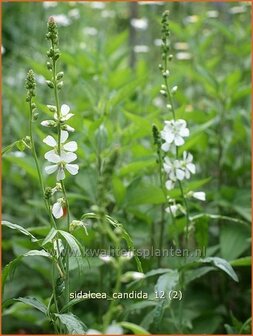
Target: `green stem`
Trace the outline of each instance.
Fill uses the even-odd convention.
[[[48,213],[50,220],[50,224],[57,230],[57,226],[55,221],[52,215],[50,208],[49,200],[45,199],[45,188],[39,164],[33,136],[32,117],[32,100],[30,100],[29,103],[30,116],[29,121],[29,132],[31,143],[31,148],[36,167],[37,172],[39,179],[40,186],[46,209]],[[60,276],[61,275],[62,275],[64,271],[63,272],[64,269],[60,255],[60,250],[59,245],[57,240],[57,244],[56,244],[59,256],[59,260],[61,267],[58,264]],[[53,281],[52,285],[53,291],[53,295],[55,290],[55,285]],[[57,300],[56,295],[54,295],[54,300]],[[55,301],[55,305],[57,306],[57,301]],[[53,266],[54,269],[54,263],[52,266]]]
[[[117,302],[117,300],[116,299],[112,299],[108,311],[104,317],[104,331],[106,330],[110,323],[112,319],[112,317],[114,313],[114,309]],[[114,287],[113,293],[119,293],[121,288],[121,284],[122,266],[121,262],[118,258],[117,268],[117,272],[115,288]]]
[[[60,113],[60,107],[58,91],[57,86],[57,80],[56,61],[57,60],[53,59],[52,66],[53,79],[54,89],[54,94],[56,105],[56,112],[58,117],[57,134],[58,132],[57,150],[60,157],[61,155],[61,134]],[[66,247],[66,254],[65,263],[66,261],[65,284],[66,291],[65,298],[66,304],[68,304],[69,300],[69,249],[67,245]],[[60,182],[67,210],[67,230],[69,233],[70,227],[70,217],[69,204],[66,192],[65,186],[63,180],[60,181]],[[53,42],[52,41],[52,46],[53,50],[55,50],[55,46]]]
[[[186,247],[188,247],[188,242],[189,228],[190,222],[189,209],[187,201],[185,197],[181,181],[179,179],[178,182],[181,194],[185,208],[186,214],[186,231],[185,235]],[[167,93],[169,100],[170,106],[171,104],[171,109],[174,121],[176,120],[176,116],[175,111],[174,104],[171,92],[168,84],[168,80],[167,77],[164,77],[164,81],[166,88]],[[164,61],[164,68],[166,71],[168,66],[167,61],[167,54]],[[178,147],[176,147],[176,158],[178,161]]]

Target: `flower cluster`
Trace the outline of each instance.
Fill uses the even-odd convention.
[[[64,72],[56,72],[56,63],[60,56],[60,51],[58,47],[58,31],[57,26],[53,17],[50,17],[48,23],[48,32],[46,35],[47,39],[51,42],[51,46],[47,53],[49,60],[47,63],[47,67],[52,74],[51,80],[47,80],[46,82],[49,88],[54,90],[54,94],[56,102],[56,106],[52,105],[47,105],[48,110],[53,114],[51,119],[42,121],[41,125],[45,127],[56,128],[58,134],[54,137],[49,135],[42,141],[52,149],[46,152],[44,157],[50,164],[45,167],[45,172],[48,174],[56,173],[56,178],[57,182],[60,182],[61,188],[55,191],[62,191],[64,195],[63,199],[59,197],[52,207],[52,213],[55,218],[61,218],[64,214],[64,210],[66,203],[66,198],[64,185],[62,183],[66,176],[65,172],[67,171],[72,175],[77,175],[79,168],[78,164],[72,164],[77,158],[76,152],[78,147],[76,141],[67,141],[69,137],[69,132],[74,132],[74,128],[68,125],[67,121],[75,115],[70,112],[70,108],[68,105],[64,104],[60,107],[59,103],[58,92],[63,86],[63,80]],[[52,191],[50,196],[52,196],[53,192]]]
[[[173,189],[177,180],[181,181],[185,179],[189,179],[191,175],[196,173],[196,166],[192,163],[193,157],[190,153],[184,151],[182,161],[177,158],[173,162],[167,155],[164,159],[163,168],[166,173],[168,178],[166,182],[166,188],[169,190]],[[163,130],[161,132],[161,138],[166,141],[162,144],[161,149],[167,153],[170,149],[172,152],[174,147],[178,147],[184,144],[184,139],[182,138],[189,136],[189,131],[184,120],[180,119],[179,120],[165,121],[165,125]],[[177,149],[173,151],[176,152],[177,154]]]
[[[164,155],[162,161],[163,168],[167,176],[165,185],[168,190],[173,190],[177,181],[182,190],[181,183],[184,179],[190,179],[191,175],[196,173],[196,167],[193,161],[193,157],[191,153],[184,151],[182,157],[179,157],[179,147],[185,145],[185,140],[190,134],[187,124],[185,120],[176,118],[175,110],[173,104],[173,97],[176,93],[178,88],[177,86],[172,87],[172,89],[169,88],[168,79],[170,75],[170,71],[168,68],[168,62],[172,61],[173,57],[170,53],[170,46],[171,44],[169,38],[170,34],[169,25],[168,11],[165,11],[162,18],[162,43],[161,47],[163,64],[158,65],[165,83],[161,85],[160,93],[165,97],[168,98],[168,103],[167,107],[172,113],[173,119],[164,121],[164,127],[159,135],[154,134],[154,138],[160,141],[156,140],[156,143],[163,152],[170,154],[169,156]],[[201,200],[205,200],[205,196],[203,192],[198,192],[187,195],[187,197],[194,197]],[[166,209],[174,215],[178,209],[175,203]]]

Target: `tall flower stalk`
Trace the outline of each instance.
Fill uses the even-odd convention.
[[[186,121],[182,119],[177,119],[174,101],[174,96],[177,91],[177,86],[170,87],[169,80],[171,70],[170,65],[173,58],[171,52],[169,22],[168,11],[165,11],[162,17],[162,45],[161,49],[162,55],[162,62],[159,66],[163,79],[160,92],[167,101],[167,108],[171,114],[171,119],[164,121],[164,127],[160,133],[155,125],[153,127],[153,135],[157,148],[160,176],[160,183],[166,200],[170,205],[165,209],[170,215],[172,219],[172,223],[175,227],[176,223],[175,218],[178,210],[184,213],[186,218],[185,235],[185,243],[188,248],[190,221],[190,213],[187,198],[191,196],[204,200],[205,196],[203,192],[194,193],[192,192],[185,194],[182,182],[190,179],[191,175],[196,173],[196,167],[194,163],[192,154],[186,151],[180,151],[180,147],[184,145],[186,140],[189,136],[190,132]],[[179,187],[182,204],[177,204],[176,200],[168,198],[166,194],[177,186]],[[165,222],[164,219],[161,223],[160,233],[159,248],[162,248]],[[177,233],[175,239],[178,246],[179,240]],[[197,197],[201,194],[201,198]]]
[[[50,48],[47,53],[49,60],[47,63],[48,68],[52,74],[51,80],[47,80],[48,87],[53,90],[55,105],[47,105],[49,111],[53,113],[53,119],[43,121],[40,125],[47,127],[56,128],[56,137],[49,135],[42,141],[52,149],[45,154],[45,159],[51,164],[45,167],[46,174],[51,174],[56,173],[56,187],[54,188],[55,192],[62,192],[62,197],[58,198],[52,207],[52,213],[55,219],[61,219],[64,215],[64,208],[67,213],[67,224],[66,231],[70,232],[70,210],[64,180],[66,176],[66,172],[68,172],[72,175],[76,175],[79,169],[79,165],[71,163],[77,159],[77,155],[74,153],[77,149],[77,143],[73,141],[66,142],[69,136],[69,132],[74,132],[73,128],[65,123],[73,116],[68,105],[64,104],[60,107],[59,92],[63,85],[63,72],[57,72],[57,62],[60,57],[58,31],[57,26],[53,17],[50,17],[48,21],[48,31],[46,35],[47,38],[50,42]],[[69,249],[67,245],[65,247],[65,297],[66,305],[69,301]],[[59,239],[55,242],[59,245]]]

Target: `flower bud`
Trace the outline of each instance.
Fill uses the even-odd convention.
[[[160,90],[160,93],[165,97],[167,97],[167,92],[164,90]]]
[[[171,54],[168,56],[168,60],[171,61],[172,61],[173,57],[173,55]]]
[[[47,105],[47,109],[48,108],[50,112],[56,112],[57,110],[56,106],[51,105]]]
[[[176,86],[175,86],[171,89],[171,93],[174,94],[177,92],[178,87]]]
[[[54,87],[54,85],[52,81],[47,80],[46,82],[49,88],[53,89]]]
[[[52,64],[49,62],[47,62],[46,65],[48,70],[52,70]]]
[[[164,78],[167,78],[168,77],[170,73],[169,74],[169,70],[165,70],[167,71],[164,71],[162,75],[163,75]]]
[[[146,277],[145,276],[143,273],[137,272],[133,272],[129,271],[122,275],[121,280],[123,282],[127,282],[135,280],[140,280]]]
[[[52,188],[50,187],[46,187],[45,190],[44,195],[45,199],[50,199],[50,198],[52,195]]]
[[[57,89],[60,90],[62,89],[63,85],[63,81],[61,81],[61,82],[57,84]]]
[[[64,75],[64,72],[59,72],[56,77],[57,79],[58,80],[62,79]]]
[[[57,125],[55,121],[51,120],[44,120],[46,121],[42,121],[41,124],[42,126],[47,127],[56,127],[56,125]]]
[[[32,121],[36,121],[38,119],[39,113],[35,110],[34,112],[33,110],[32,117]]]

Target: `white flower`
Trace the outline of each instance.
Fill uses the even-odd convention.
[[[168,175],[169,178],[173,181],[179,180],[183,180],[184,178],[184,171],[183,171],[181,166],[180,161],[176,160],[173,162],[167,157],[165,157],[163,166],[165,171]]]
[[[56,125],[55,121],[51,120],[44,120],[46,121],[42,121],[41,124],[42,126],[47,127],[55,127]]]
[[[49,162],[56,163],[53,165],[47,166],[46,165],[45,170],[47,174],[51,174],[57,171],[57,181],[62,180],[65,178],[65,173],[64,169],[66,169],[71,175],[75,175],[78,173],[79,167],[77,164],[70,164],[70,162],[75,161],[77,157],[75,153],[67,152],[63,152],[60,157],[58,154],[50,154],[47,159]]]
[[[184,171],[185,178],[188,179],[190,178],[190,174],[195,174],[196,170],[196,168],[194,164],[192,163],[193,157],[191,154],[184,151],[183,154],[183,160],[181,162],[181,166]]]
[[[73,152],[74,152],[78,149],[77,144],[75,141],[71,141],[65,144],[66,140],[67,140],[69,135],[67,131],[63,131],[62,129],[60,139],[61,149],[61,153],[62,155],[66,154],[66,151]],[[46,152],[44,158],[51,162],[53,162],[50,158],[56,154],[58,153],[58,145],[56,140],[51,136],[47,136],[43,141],[45,143],[49,146],[54,148],[53,150]]]
[[[180,161],[176,160],[173,162],[167,157],[165,157],[165,161],[163,165],[165,171],[168,175],[168,179],[169,178],[166,182],[166,187],[168,190],[172,190],[174,188],[176,180],[183,180],[185,175],[184,170],[183,171],[181,165]]]
[[[70,108],[67,104],[63,104],[61,107],[60,115],[59,119],[57,114],[55,111],[54,115],[54,119],[57,120],[61,120],[59,121],[64,122],[68,120],[73,116],[75,115],[72,113],[68,113],[70,112]]]
[[[63,208],[63,204],[64,206],[65,202],[63,198],[59,198],[56,203],[53,204],[52,211],[53,216],[57,219],[61,218],[62,217],[64,213]]]
[[[207,200],[206,199],[206,195],[205,192],[201,192],[202,191],[198,192],[193,192],[192,196],[197,199],[203,201]]]
[[[165,211],[169,213],[172,213],[173,216],[176,216],[176,214],[179,208],[179,205],[175,204],[171,205],[169,207],[165,208]]]
[[[62,126],[62,129],[69,132],[73,132],[76,130],[74,128],[66,124]]]
[[[165,140],[166,143],[171,144],[174,142],[176,146],[180,146],[184,144],[185,140],[182,138],[190,136],[189,135],[189,129],[185,126],[187,126],[186,121],[182,119],[178,119],[178,120],[165,121],[165,125],[163,130],[161,132],[161,138]]]

